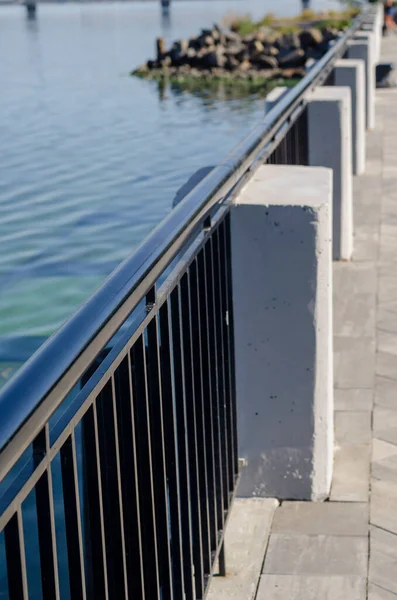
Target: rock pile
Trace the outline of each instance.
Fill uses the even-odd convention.
[[[188,40],[177,40],[168,51],[164,39],[160,38],[156,41],[157,55],[156,60],[150,60],[131,74],[151,78],[183,76],[200,77],[257,79],[294,78],[303,76],[308,66],[323,56],[341,32],[330,27],[319,28],[313,27],[302,29],[292,33],[280,33],[269,27],[263,27],[254,33],[243,36],[233,31],[225,31],[216,25],[211,29],[204,29],[199,35]]]

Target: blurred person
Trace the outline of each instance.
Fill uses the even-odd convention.
[[[394,19],[395,10],[394,7],[394,0],[386,0],[384,7],[384,33],[391,31],[394,33],[397,33],[397,25]]]

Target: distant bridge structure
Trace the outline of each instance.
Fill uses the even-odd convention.
[[[36,15],[37,7],[37,0],[21,0],[17,3],[24,5],[26,8],[28,16],[34,17]],[[171,0],[160,0],[161,5],[164,10],[168,10],[170,6],[171,2]]]
[[[36,0],[25,0],[24,2],[25,8],[26,6],[27,13],[29,17],[34,17],[36,14],[37,8],[37,4]]]

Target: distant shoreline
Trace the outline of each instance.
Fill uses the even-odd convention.
[[[60,6],[71,5],[100,4],[118,4],[141,3],[160,4],[160,0],[38,0],[36,4],[53,5],[58,5]],[[24,6],[25,3],[22,1],[4,0],[0,0],[0,6]],[[171,0],[171,3],[176,2],[180,2],[185,1],[190,2],[205,1],[210,2],[213,0]],[[243,5],[244,0],[240,0]]]

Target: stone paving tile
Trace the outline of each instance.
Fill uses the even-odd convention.
[[[375,295],[372,293],[360,293],[341,295],[338,289],[338,299],[334,306],[334,334],[338,336],[348,336],[353,337],[372,336],[375,330],[375,314],[376,316]]]
[[[335,387],[348,388],[369,388],[373,386],[374,382],[375,350],[375,343],[373,337],[363,338],[352,338],[345,336],[334,336],[334,381]]]
[[[225,537],[226,561],[227,577],[213,577],[207,600],[235,599],[240,600],[253,600],[255,595],[269,536],[272,520],[278,503],[275,499],[253,498],[238,498],[234,501]]]
[[[341,262],[335,262],[333,265],[333,288],[337,295],[351,295],[352,288],[359,293],[366,293],[375,296],[376,285],[377,281],[377,272],[375,262],[358,263],[354,262],[349,263]]]
[[[335,441],[335,445],[362,444],[368,444],[371,439],[371,412],[343,411],[336,411],[334,415]]]
[[[372,388],[367,389],[351,388],[344,389],[336,388],[334,391],[334,407],[335,411],[369,411],[372,409],[373,399],[373,392]]]
[[[372,463],[372,470],[371,470],[373,478],[386,481],[387,482],[393,482],[397,484],[397,455],[395,454],[389,457]]]
[[[392,444],[397,444],[397,411],[392,409],[379,406],[374,406],[373,419],[373,426],[374,436],[377,438]]]
[[[319,535],[366,536],[368,532],[368,503],[353,503],[331,502],[318,503],[312,502],[284,502],[275,512],[272,527],[272,533],[304,534],[309,535]]]
[[[391,354],[395,357],[397,357],[397,333],[382,330],[378,330],[377,337],[377,345],[378,351],[386,353]]]
[[[379,301],[381,304],[386,301],[393,302],[393,305],[397,300],[397,274],[389,274],[389,268],[385,273],[380,268],[378,294]]]
[[[386,407],[376,406],[374,407],[373,422],[373,426],[375,437],[377,437],[376,433],[380,430],[386,429],[388,426],[392,427],[397,425],[397,411]]]
[[[372,444],[372,463],[374,464],[381,461],[392,457],[397,455],[397,447],[393,444],[374,438]]]
[[[256,600],[366,600],[366,582],[365,578],[354,576],[316,576],[294,575],[262,575]]]
[[[387,377],[397,382],[397,362],[395,354],[387,352],[380,352],[380,350],[377,354],[377,358],[376,362],[377,366],[376,374],[382,376]]]
[[[397,600],[397,595],[382,588],[378,586],[373,584],[369,584],[368,589],[368,600]]]
[[[372,480],[371,485],[370,521],[373,525],[397,534],[397,483],[395,484],[386,481]]]
[[[375,386],[375,404],[383,407],[397,410],[397,387],[395,381],[388,378],[377,376]]]
[[[369,484],[369,475],[370,445],[347,445],[335,449],[334,466],[334,471],[330,497],[331,501],[364,502],[368,502]]]
[[[383,331],[397,333],[397,311],[392,310],[387,306],[383,303],[378,305],[377,331]],[[381,375],[383,373],[377,372],[377,375]]]
[[[365,577],[367,567],[368,537],[352,537],[317,535],[305,535],[271,534],[263,572],[267,574],[334,575],[353,575]]]
[[[397,536],[394,534],[376,527],[372,527],[371,530],[370,542],[371,552],[369,574],[369,579],[370,583],[374,584],[390,592],[397,594]]]
[[[356,232],[354,238],[354,253],[355,261],[365,261],[369,260],[371,261],[376,259],[378,255],[378,233],[370,231],[371,232],[360,231]]]

